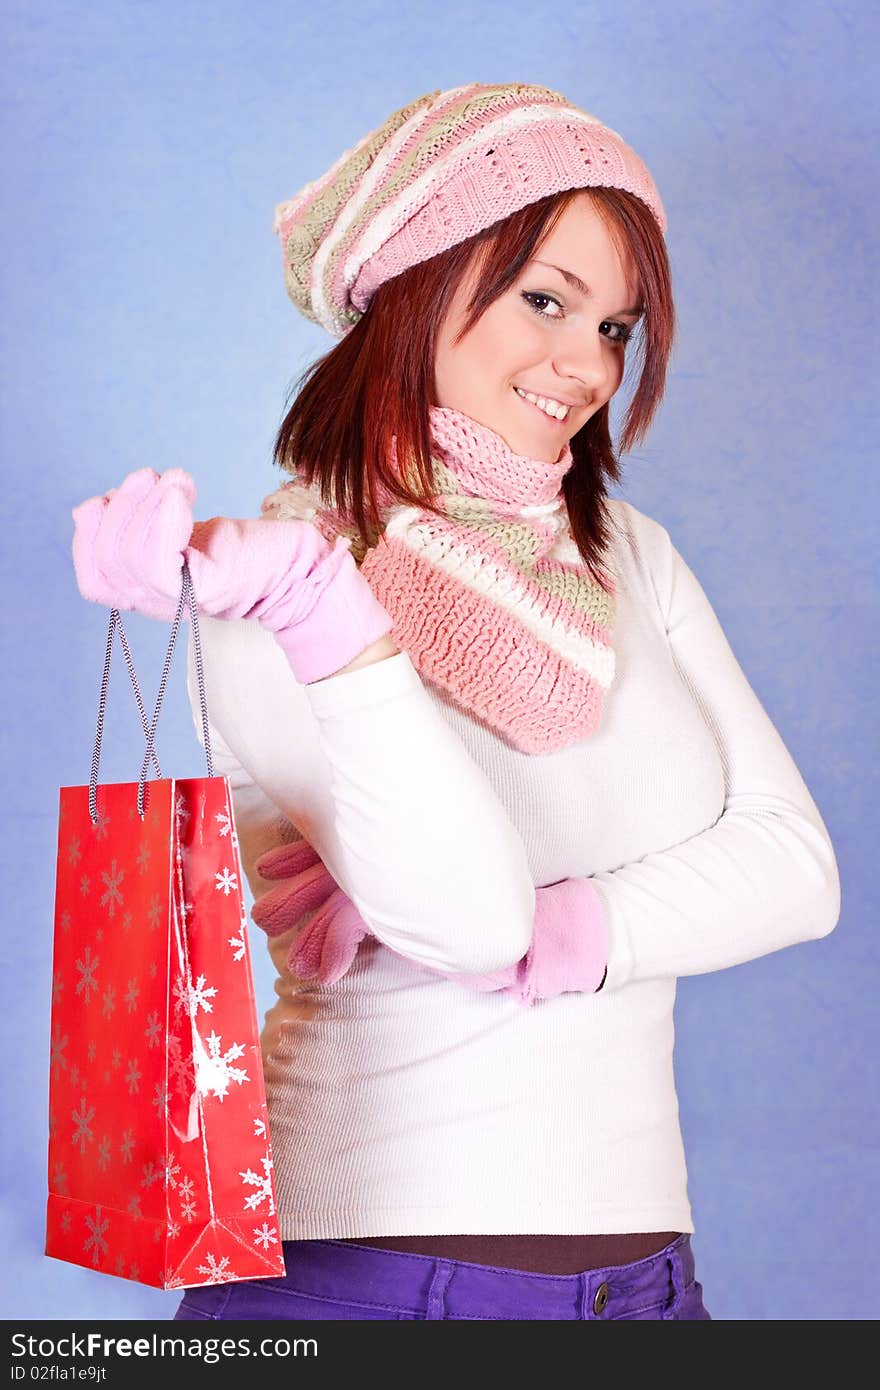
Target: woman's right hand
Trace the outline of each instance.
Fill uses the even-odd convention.
[[[125,611],[135,611],[149,617],[171,621],[175,614],[181,590],[183,557],[194,527],[192,509],[195,497],[195,483],[180,467],[167,470],[161,477],[148,467],[129,474],[118,488],[112,488],[102,496],[90,497],[71,510],[75,526],[71,550],[78,587],[83,598]]]
[[[190,570],[197,610],[221,619],[254,618],[273,632],[298,681],[307,684],[337,672],[391,631],[392,621],[356,567],[346,539],[338,536],[332,546],[310,522],[297,520],[213,518],[205,522],[193,522],[194,482],[183,470],[173,467],[160,476],[148,467],[129,474],[118,488],[74,507],[73,557],[79,591],[89,600],[167,621],[173,620],[179,601],[184,557]]]

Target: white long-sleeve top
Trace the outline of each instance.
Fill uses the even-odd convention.
[[[243,869],[255,900],[274,886],[255,873],[255,858],[279,842],[305,836],[371,928],[350,971],[332,987],[298,980],[285,966],[296,928],[268,943],[278,974],[262,1037],[281,1236],[285,1239],[457,1233],[609,1233],[693,1229],[673,1067],[675,977],[721,969],[830,932],[839,918],[840,892],[835,855],[819,811],[784,744],[741,670],[702,588],[662,526],[620,499],[610,503],[618,531],[608,558],[617,578],[616,673],[596,734],[556,753],[525,755],[463,712],[415,670],[406,653],[305,687],[298,686],[274,637],[253,621],[200,620],[215,771],[230,776]],[[575,876],[591,876],[605,908],[609,944],[608,979],[597,995],[568,994],[527,1007],[502,994],[478,993],[429,969],[477,974],[507,966],[525,954],[532,930],[536,886]],[[197,733],[201,716],[190,640],[188,682]]]

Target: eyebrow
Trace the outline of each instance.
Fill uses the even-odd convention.
[[[569,285],[580,293],[586,298],[592,298],[592,293],[588,285],[574,273],[552,264],[534,260],[533,263],[537,265],[543,265],[560,273]],[[620,316],[640,317],[644,312],[644,305],[638,304],[629,308],[617,311]]]

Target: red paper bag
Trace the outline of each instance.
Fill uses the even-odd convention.
[[[51,1023],[49,1158],[46,1254],[163,1289],[285,1274],[277,1222],[267,1112],[238,847],[229,780],[213,776],[204,688],[202,699],[209,776],[146,781],[153,739],[185,596],[189,594],[194,647],[202,681],[196,610],[187,568],[139,782],[97,785],[101,733],[114,628],[117,623],[145,729],[146,718],[118,611],[112,612],[90,785],[60,788]]]

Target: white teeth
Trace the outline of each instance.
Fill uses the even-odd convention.
[[[564,420],[568,413],[568,407],[543,397],[538,397],[531,393],[523,391],[519,388],[514,388],[521,397],[537,405],[548,415],[558,420]]]

